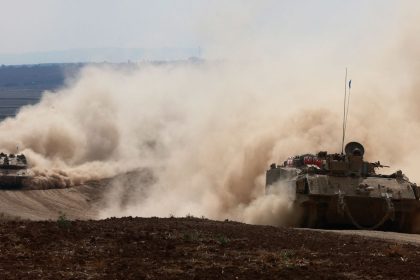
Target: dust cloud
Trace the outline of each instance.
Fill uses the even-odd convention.
[[[15,118],[10,118],[0,123],[0,147],[8,152],[19,151],[26,154],[34,172],[36,187],[69,187],[93,180],[115,177],[106,196],[106,204],[99,217],[122,216],[184,216],[188,214],[216,219],[232,219],[246,222],[278,225],[284,223],[291,206],[288,194],[265,194],[265,171],[272,162],[279,163],[291,155],[324,150],[339,152],[341,145],[341,119],[344,65],[337,65],[336,55],[328,50],[307,47],[302,49],[307,59],[302,60],[300,53],[286,55],[280,51],[278,56],[271,53],[258,61],[255,48],[249,56],[235,54],[235,59],[179,62],[155,65],[143,63],[125,70],[104,66],[89,66],[82,70],[78,78],[72,81],[59,91],[45,93],[39,104],[22,108]],[[416,66],[407,70],[405,60],[397,59],[406,54],[400,40],[392,41],[402,34],[396,32],[386,41],[379,40],[375,43],[383,48],[363,53],[362,57],[351,65],[358,69],[352,77],[353,85],[347,139],[362,142],[366,147],[368,160],[377,160],[403,169],[411,179],[419,180],[417,159],[420,153],[417,141],[420,132],[417,87],[418,83]],[[384,83],[392,75],[393,81]]]
[[[264,172],[269,164],[299,151],[336,145],[339,123],[334,113],[325,109],[311,109],[298,105],[299,93],[295,95],[282,94],[281,89],[284,81],[254,70],[255,62],[234,63],[228,62],[185,62],[177,64],[157,65],[142,64],[131,70],[117,70],[111,67],[88,67],[80,73],[80,77],[58,92],[45,94],[39,104],[22,108],[16,117],[5,120],[0,125],[0,146],[8,152],[14,152],[17,146],[27,156],[35,176],[33,188],[68,187],[89,181],[123,175],[112,181],[113,187],[108,195],[108,205],[100,217],[128,215],[149,216],[184,216],[188,214],[220,219],[227,218],[255,222],[262,221],[253,209],[266,208],[276,204],[276,198],[270,196],[266,206],[261,197],[264,193]],[[289,104],[297,104],[291,111]],[[326,136],[321,135],[326,131],[330,131]]]

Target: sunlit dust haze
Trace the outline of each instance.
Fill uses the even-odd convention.
[[[284,214],[291,208],[288,194],[265,194],[265,171],[272,162],[280,163],[289,156],[322,150],[340,152],[345,67],[349,67],[349,76],[353,81],[346,141],[360,141],[365,145],[367,159],[391,165],[396,169],[401,169],[413,180],[420,180],[418,159],[420,155],[418,142],[420,131],[418,50],[420,46],[419,33],[412,26],[419,23],[406,12],[407,6],[399,7],[393,19],[372,36],[364,35],[346,42],[346,34],[334,33],[334,40],[324,34],[291,42],[292,35],[271,34],[268,27],[262,33],[250,27],[265,5],[248,5],[243,13],[227,10],[219,14],[217,26],[205,19],[197,24],[197,31],[210,42],[203,61],[156,64],[140,63],[134,68],[122,70],[111,67],[88,66],[81,71],[78,77],[56,92],[45,92],[39,104],[22,108],[16,117],[7,119],[0,123],[0,147],[12,153],[17,148],[27,156],[35,174],[36,184],[47,187],[52,184],[61,187],[69,187],[93,180],[118,176],[112,182],[99,218],[114,216],[184,216],[188,214],[216,219],[232,219],[246,222],[278,225],[284,222]]]

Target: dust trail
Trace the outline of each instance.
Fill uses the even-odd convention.
[[[333,112],[323,109],[312,110],[292,100],[301,97],[280,93],[283,81],[273,84],[272,77],[256,72],[253,64],[243,63],[212,63],[169,65],[164,66],[142,65],[134,70],[124,71],[107,68],[88,67],[80,74],[80,78],[57,93],[46,93],[39,104],[23,108],[15,118],[6,120],[0,124],[0,146],[10,152],[18,145],[27,156],[36,175],[34,187],[69,187],[91,180],[111,177],[129,172],[133,174],[130,180],[124,179],[114,181],[115,187],[109,196],[109,206],[101,216],[120,215],[160,216],[193,214],[216,218],[249,219],[239,212],[251,203],[255,209],[262,203],[252,202],[264,193],[263,175],[268,164],[303,149],[334,146],[338,124]],[[283,104],[297,104],[291,111]],[[151,183],[144,179],[144,171],[151,179]],[[324,131],[331,131],[330,136],[321,136]]]

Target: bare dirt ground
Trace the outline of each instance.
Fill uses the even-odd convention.
[[[313,231],[249,225],[233,222],[218,222],[205,219],[189,218],[115,218],[99,221],[3,221],[0,225],[0,279],[420,279],[420,250],[417,246],[352,235],[345,235],[329,232]]]

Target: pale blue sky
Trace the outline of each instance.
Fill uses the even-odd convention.
[[[328,0],[321,1],[305,0],[275,1],[199,0],[61,0],[0,0],[0,31],[1,37],[0,54],[92,48],[195,48],[199,46],[204,50],[214,48],[230,50],[232,44],[255,42],[270,45],[274,48],[278,46],[293,46],[301,44],[314,44],[316,47],[325,43],[346,46],[353,43],[357,48],[357,41],[366,41],[391,31],[397,20],[400,1],[394,0],[356,0],[350,1]]]

